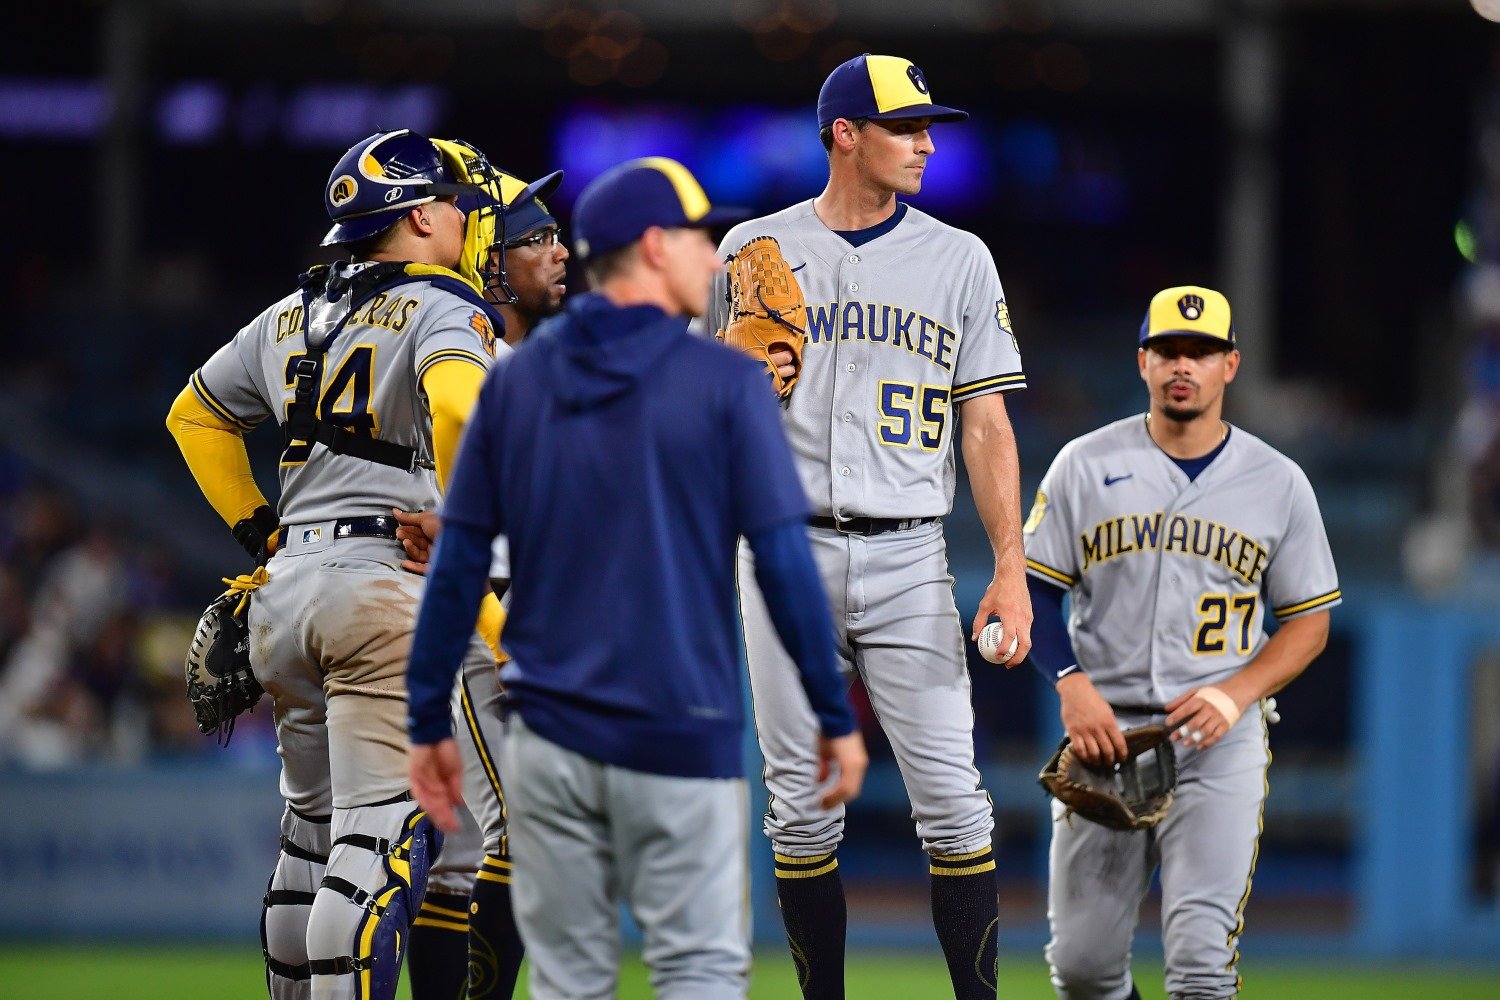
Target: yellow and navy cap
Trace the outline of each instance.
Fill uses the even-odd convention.
[[[837,119],[898,119],[929,118],[935,121],[960,121],[969,117],[966,112],[933,103],[923,72],[908,60],[899,57],[866,53],[845,62],[833,70],[822,85],[817,108],[819,129],[827,127]]]
[[[1140,329],[1140,345],[1144,347],[1154,338],[1173,336],[1194,336],[1214,340],[1230,348],[1237,347],[1229,302],[1222,293],[1200,286],[1187,285],[1168,288],[1155,294]]]
[[[748,209],[713,207],[698,181],[684,165],[667,157],[647,157],[619,164],[591,182],[581,193],[573,211],[574,247],[580,258],[597,257],[633,243],[651,226],[701,228],[737,222],[749,217]]]

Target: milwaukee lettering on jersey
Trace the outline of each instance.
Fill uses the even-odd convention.
[[[1198,557],[1219,564],[1246,583],[1258,584],[1269,556],[1265,547],[1253,538],[1227,526],[1202,518],[1175,514],[1167,518],[1163,529],[1164,512],[1122,515],[1101,522],[1079,536],[1083,572],[1098,563],[1139,552],[1161,551]]]
[[[910,309],[872,302],[850,301],[808,306],[807,344],[811,346],[838,340],[865,340],[875,344],[883,344],[923,357],[946,370],[951,370],[958,336],[955,331],[937,320]]]

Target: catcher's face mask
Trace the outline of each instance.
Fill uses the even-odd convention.
[[[433,144],[439,149],[450,171],[463,182],[476,186],[476,193],[459,198],[458,206],[465,214],[465,238],[458,268],[460,275],[477,289],[501,305],[513,302],[514,296],[505,281],[503,250],[498,261],[492,260],[491,249],[504,234],[504,208],[502,199],[501,174],[476,147],[461,140],[433,139]]]
[[[476,196],[459,198],[459,206],[467,213],[464,250],[460,263],[460,274],[497,305],[515,304],[518,298],[507,277],[506,252],[507,233],[515,230],[511,217],[515,208],[552,193],[563,179],[562,171],[555,171],[530,184],[492,165],[484,155],[469,143],[458,140],[433,139],[433,143],[460,177],[477,186],[482,193]]]

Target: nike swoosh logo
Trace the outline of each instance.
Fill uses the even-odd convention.
[[[1128,474],[1113,477],[1106,474],[1103,481],[1104,486],[1108,487],[1127,479],[1133,478],[1133,474]]]
[[[807,261],[802,264],[797,266],[790,269],[791,273],[795,273],[801,270],[807,266]]]

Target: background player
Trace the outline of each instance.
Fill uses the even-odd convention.
[[[459,829],[446,837],[415,926],[409,966],[414,1000],[447,1000],[463,994],[466,979],[468,1000],[511,997],[523,955],[510,900],[511,869],[501,768],[501,688],[495,656],[467,656],[455,692],[455,722],[464,763],[464,806],[458,806]],[[504,320],[504,344],[514,348],[538,321],[561,310],[568,253],[558,222],[544,203],[562,180],[562,171],[553,172],[529,185],[500,169],[496,178],[504,214],[478,209],[470,218],[461,273],[472,273]],[[403,565],[419,573],[426,570],[429,531],[435,533],[436,513],[398,514],[399,534],[412,558]],[[508,564],[492,565],[491,579],[509,579]]]
[[[1232,997],[1238,992],[1237,947],[1261,827],[1269,754],[1262,700],[1298,676],[1325,646],[1331,608],[1341,601],[1336,574],[1315,497],[1302,470],[1262,441],[1221,420],[1224,391],[1240,364],[1228,301],[1217,291],[1185,285],[1156,294],[1141,330],[1138,366],[1150,394],[1150,413],[1124,419],[1068,443],[1047,472],[1026,526],[1029,581],[1037,611],[1033,662],[1057,687],[1064,727],[1085,761],[1114,762],[1126,753],[1120,729],[1162,720],[1176,729],[1180,776],[1173,806],[1154,831],[1117,832],[1081,819],[1053,824],[1047,958],[1059,997],[1138,998],[1130,976],[1131,943],[1141,901],[1159,864],[1167,990],[1172,997]],[[1060,607],[1064,592],[1072,594],[1071,628],[1064,632]],[[1282,624],[1268,640],[1264,632],[1267,610]]]
[[[895,199],[919,192],[926,160],[934,148],[929,125],[966,118],[966,113],[933,104],[922,72],[903,58],[863,55],[836,67],[819,92],[818,122],[829,157],[829,184],[818,198],[734,228],[720,246],[727,255],[758,235],[776,236],[806,296],[809,326],[800,379],[790,398],[784,420],[815,515],[809,534],[834,611],[843,668],[859,672],[900,767],[930,867],[934,919],[957,997],[995,996],[995,937],[998,909],[991,842],[992,806],[973,761],[973,714],[961,623],[954,602],[940,519],[950,510],[955,482],[954,417],[962,414],[963,450],[975,500],[995,553],[995,573],[978,607],[973,634],[995,614],[1005,622],[1002,649],[1017,641],[1012,665],[1027,656],[1030,617],[1020,533],[1018,459],[1002,395],[1026,384],[1004,296],[990,253],[976,236],[951,228]],[[778,898],[805,997],[842,997],[846,912],[835,852],[843,834],[843,810],[821,808],[811,774],[814,722],[754,585],[749,551],[740,565],[745,638],[770,804],[764,825],[776,853]],[[720,293],[706,329],[722,328],[727,320]]]
[[[624,164],[590,184],[576,204],[575,221],[598,293],[580,296],[498,369],[482,393],[450,496],[411,666],[413,788],[443,824],[459,789],[445,701],[462,642],[462,626],[482,584],[493,535],[509,532],[513,581],[504,676],[512,706],[506,741],[517,913],[530,953],[533,997],[612,997],[618,971],[618,900],[626,900],[644,931],[644,955],[657,997],[702,999],[745,996],[749,966],[741,703],[734,638],[734,543],[742,533],[753,541],[782,634],[795,653],[822,726],[814,756],[839,766],[837,783],[821,791],[832,804],[858,791],[865,755],[834,666],[826,605],[802,596],[817,583],[803,531],[807,510],[772,399],[756,366],[735,352],[686,334],[686,316],[702,314],[717,258],[705,228],[721,220],[690,173],[675,161],[653,158]],[[597,553],[629,550],[633,560],[600,563]]]
[[[406,776],[403,672],[423,580],[403,571],[391,509],[432,507],[451,467],[459,433],[493,354],[499,317],[474,285],[457,275],[467,226],[457,195],[479,196],[491,170],[479,152],[400,130],[370,136],[343,154],[325,187],[325,205],[334,224],[323,242],[348,246],[354,260],[310,271],[300,289],[269,307],[199,369],[173,405],[167,421],[197,482],[243,546],[260,560],[275,551],[249,611],[252,665],[275,704],[283,797],[282,852],[264,901],[262,939],[272,997],[392,997],[406,940],[437,844],[430,822],[410,798]],[[242,434],[269,416],[284,424],[279,515],[271,513],[250,472]]]

